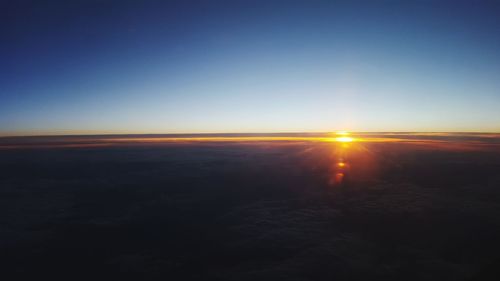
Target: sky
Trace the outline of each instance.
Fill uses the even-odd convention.
[[[0,135],[148,133],[325,132],[339,130],[362,131],[469,131],[500,132],[500,1],[237,1],[144,1],[110,0],[41,1],[1,0],[0,8]]]

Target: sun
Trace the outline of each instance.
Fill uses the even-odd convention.
[[[354,138],[349,136],[351,134],[347,131],[337,131],[335,134],[339,137],[334,138],[333,141],[338,142],[346,143],[353,142],[354,140]]]
[[[345,136],[341,137],[339,137],[335,138],[335,141],[340,142],[341,142],[345,143],[354,141],[354,138]]]
[[[358,139],[350,136],[351,133],[347,131],[338,131],[334,133],[331,133],[337,135],[336,137],[329,137],[328,136],[327,141],[333,142],[348,143],[356,141]]]

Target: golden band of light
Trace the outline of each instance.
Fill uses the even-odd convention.
[[[184,136],[180,137],[136,136],[109,136],[83,137],[79,136],[58,138],[58,137],[43,138],[39,139],[35,138],[31,141],[18,142],[6,139],[0,143],[0,149],[30,148],[41,147],[93,147],[123,145],[158,144],[209,143],[257,143],[261,142],[278,143],[323,142],[337,143],[345,145],[356,142],[373,143],[383,143],[392,142],[409,143],[427,145],[438,145],[444,148],[463,148],[470,145],[473,148],[483,145],[498,146],[498,143],[486,143],[476,140],[456,142],[449,140],[426,139],[410,138],[388,135],[388,137],[378,136],[376,137],[353,135],[346,132],[334,133],[328,136]]]

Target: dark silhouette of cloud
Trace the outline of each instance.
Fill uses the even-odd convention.
[[[0,258],[5,274],[15,274],[21,278],[41,276],[78,279],[135,278],[146,280],[172,279],[181,280],[481,280],[496,274],[494,265],[499,260],[500,240],[500,201],[499,183],[500,151],[494,146],[483,146],[479,149],[447,149],[415,143],[387,142],[355,143],[344,156],[350,167],[342,184],[332,185],[329,179],[339,151],[336,142],[295,142],[223,143],[201,142],[163,145],[135,144],[106,147],[21,148],[0,150]],[[456,143],[464,140],[448,140]]]

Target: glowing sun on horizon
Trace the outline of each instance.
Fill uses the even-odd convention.
[[[343,143],[350,142],[354,141],[354,138],[350,137],[338,137],[334,139],[336,140],[334,141],[341,142],[345,142]]]
[[[334,141],[339,142],[346,143],[355,141],[353,137],[349,137],[350,133],[346,131],[339,131],[335,134],[339,136],[335,138],[334,137]]]

